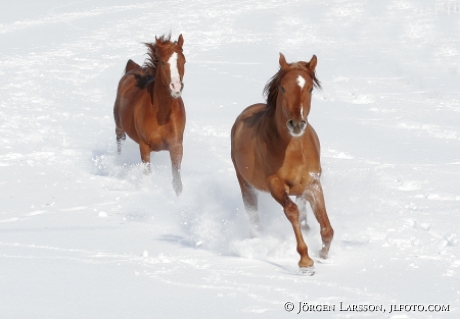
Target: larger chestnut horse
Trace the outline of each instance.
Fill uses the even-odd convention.
[[[148,58],[143,68],[129,59],[125,69],[125,74],[121,79],[119,83],[116,100],[114,106],[114,115],[116,127],[116,135],[119,153],[121,149],[121,141],[126,139],[126,134],[132,139],[139,144],[141,159],[145,163],[146,172],[150,172],[150,153],[154,151],[169,150],[171,159],[173,178],[173,188],[178,196],[182,190],[180,170],[183,153],[183,134],[185,126],[185,110],[181,95],[183,84],[184,69],[185,59],[182,48],[184,40],[181,34],[176,42],[170,42],[170,36],[163,36],[155,39],[155,43],[146,43],[148,50]]]
[[[308,122],[308,116],[310,112],[313,87],[320,86],[315,74],[317,60],[316,55],[308,62],[287,63],[283,54],[279,55],[280,70],[274,75],[265,88],[267,96],[267,104],[255,104],[245,109],[236,119],[231,132],[231,155],[241,190],[244,204],[252,222],[259,228],[259,217],[257,211],[257,196],[254,189],[270,192],[273,198],[283,207],[285,215],[292,225],[297,243],[297,250],[300,255],[299,267],[303,274],[314,275],[313,261],[308,254],[308,249],[302,235],[301,222],[306,222],[305,211],[300,216],[298,207],[288,196],[296,196],[300,202],[308,200],[320,225],[323,245],[319,255],[326,259],[334,233],[327,216],[320,178],[321,171],[320,158],[320,144],[316,132]]]

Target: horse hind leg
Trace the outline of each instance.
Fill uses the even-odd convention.
[[[126,140],[126,134],[122,129],[117,127],[116,129],[116,133],[117,149],[117,153],[120,154],[121,152],[122,146],[122,142]]]
[[[150,156],[151,150],[149,145],[148,144],[141,140],[140,142],[139,140],[139,148],[142,162],[144,166],[144,173],[145,175],[149,175],[151,173]]]
[[[258,201],[257,194],[253,186],[248,183],[241,175],[238,171],[236,172],[242,195],[243,202],[246,210],[248,214],[252,227],[253,225],[252,236],[255,238],[262,229],[260,222],[260,219],[258,211]]]
[[[300,224],[302,229],[306,231],[308,231],[310,230],[310,226],[308,225],[307,218],[307,211],[306,204],[307,200],[306,200],[305,196],[298,196],[296,199],[296,203],[298,207],[300,216],[299,217]]]
[[[115,129],[117,145],[117,151],[119,155],[121,152],[122,141],[126,140],[126,135],[124,129],[122,128],[120,115],[119,112],[120,105],[118,95],[115,101],[113,112],[116,129]]]

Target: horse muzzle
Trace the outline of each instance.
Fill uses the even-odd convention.
[[[300,120],[296,121],[291,119],[286,122],[286,126],[287,126],[289,134],[293,137],[298,137],[303,135],[307,126],[307,121],[305,120]]]
[[[172,97],[175,98],[179,98],[181,95],[184,85],[182,82],[178,81],[174,81],[170,83],[170,92]]]

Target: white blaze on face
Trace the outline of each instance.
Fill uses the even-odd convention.
[[[306,82],[306,80],[300,75],[299,75],[296,80],[297,83],[301,89],[302,90]]]
[[[177,64],[177,59],[178,55],[174,52],[171,56],[168,61],[170,68],[170,73],[171,81],[170,85],[171,95],[176,98],[180,96],[181,94],[181,89],[182,85],[181,84],[179,72]]]
[[[297,83],[301,89],[302,90],[304,86],[306,81],[305,80],[302,76],[299,75],[296,81]],[[304,108],[303,103],[301,103],[300,108],[300,116],[302,120],[306,120],[306,117],[304,117]]]

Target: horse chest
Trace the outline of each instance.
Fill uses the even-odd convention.
[[[166,121],[155,112],[148,110],[143,115],[139,121],[136,126],[139,138],[149,145],[152,151],[158,151],[167,149],[169,143],[173,143],[177,138],[178,134],[180,134],[184,131],[179,132],[175,129],[178,125],[172,116],[168,116]]]
[[[165,150],[166,148],[166,143],[162,137],[158,134],[152,134],[148,139],[147,143],[152,151],[156,151]]]
[[[276,174],[284,181],[286,185],[290,187],[306,185],[310,180],[310,173],[306,165],[298,166],[293,166],[287,165],[282,167]]]
[[[289,191],[290,195],[301,195],[304,191],[307,186],[312,183],[319,174],[321,168],[317,165],[314,164],[317,163],[304,154],[291,154],[291,156],[286,156],[282,165],[277,174],[284,182],[286,186]]]
[[[146,137],[146,141],[150,147],[152,151],[157,151],[164,150],[168,149],[168,145],[173,144],[176,140],[173,130],[172,125],[165,125],[159,126],[157,125],[151,129],[149,133]]]

